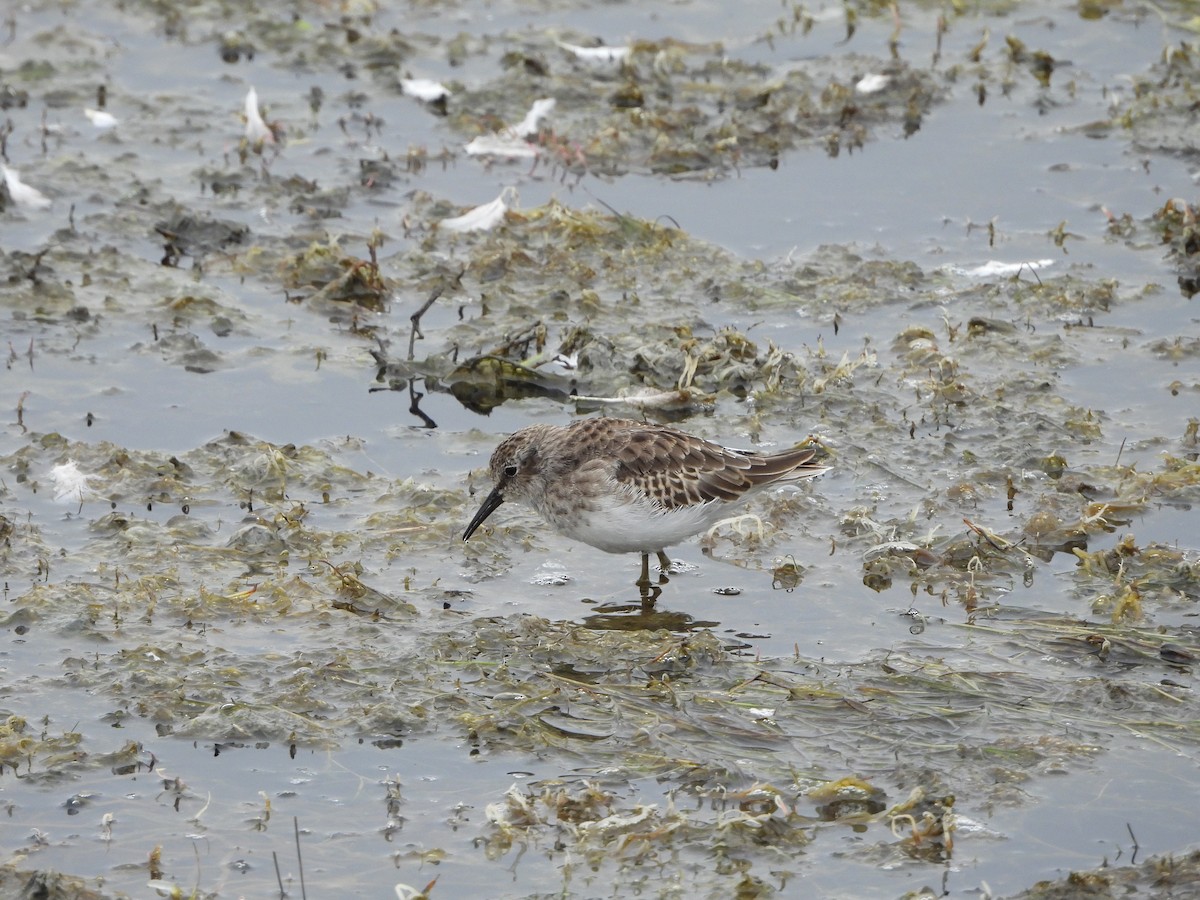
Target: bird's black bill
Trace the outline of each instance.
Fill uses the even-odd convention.
[[[463,537],[465,543],[471,536],[488,517],[493,512],[504,502],[504,496],[498,486],[490,492],[477,512],[467,527]]]

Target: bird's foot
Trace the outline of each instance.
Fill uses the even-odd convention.
[[[637,591],[642,597],[642,606],[652,606],[662,592],[661,584],[667,584],[667,570],[671,565],[671,560],[666,558],[666,553],[659,550],[659,584],[650,581],[650,553],[642,553],[642,574],[635,583],[637,584]]]

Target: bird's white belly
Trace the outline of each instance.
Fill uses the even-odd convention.
[[[725,514],[724,504],[717,501],[668,511],[642,500],[632,502],[606,499],[596,502],[593,508],[580,511],[568,519],[556,518],[553,524],[564,535],[610,553],[653,552],[678,543],[708,528]]]

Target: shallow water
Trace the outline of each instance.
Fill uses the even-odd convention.
[[[22,9],[0,54],[0,81],[30,98],[7,109],[6,163],[55,200],[51,209],[0,211],[1,314],[9,357],[0,377],[4,598],[0,693],[2,733],[6,863],[74,873],[105,889],[144,897],[150,879],[217,897],[278,891],[300,895],[294,816],[309,893],[377,895],[439,879],[430,896],[896,895],[919,888],[1007,895],[1078,869],[1186,851],[1197,831],[1193,670],[1198,566],[1194,522],[1197,315],[1149,218],[1171,197],[1195,196],[1195,159],[1168,149],[1188,135],[1120,124],[1166,50],[1193,38],[1182,12],[1118,8],[1090,21],[1071,3],[1037,11],[988,7],[951,20],[935,65],[937,10],[904,5],[898,54],[908,91],[836,123],[823,108],[792,105],[803,85],[761,88],[798,72],[835,94],[889,63],[892,15],[863,8],[848,40],[842,6],[810,9],[812,30],[790,30],[796,7],[770,3],[523,6],[254,10],[39,4]],[[721,328],[756,342],[747,389],[702,369],[696,387],[715,396],[678,423],[727,444],[777,446],[818,434],[836,465],[820,482],[761,498],[747,518],[671,552],[681,563],[651,615],[637,607],[635,558],[611,557],[546,532],[532,513],[505,505],[467,546],[458,539],[485,483],[479,470],[500,436],[533,421],[565,422],[580,411],[551,399],[511,399],[481,416],[447,391],[454,367],[540,319],[552,346],[580,327],[604,350],[573,374],[589,393],[671,388],[687,352],[735,362]],[[549,125],[595,163],[480,163],[461,147],[555,85],[563,91]],[[389,294],[378,308],[314,300],[298,256],[337,242],[333,270],[365,258],[372,229]],[[250,228],[246,240],[163,264],[162,226],[178,212]],[[590,71],[556,47],[589,39],[653,41],[630,75]],[[288,133],[278,152],[239,160],[240,111],[248,84]],[[413,314],[444,271],[463,276],[422,318],[412,389],[384,390],[372,350],[403,369]],[[497,234],[454,237],[434,224],[517,186],[520,209]],[[953,800],[955,840],[912,839],[901,816],[912,788]],[[691,171],[654,175],[653,166],[727,118],[745,130]],[[397,91],[399,74],[445,79],[455,94],[444,118]],[[609,97],[629,80],[645,86],[649,107],[615,125]],[[1041,88],[1006,36],[1055,57],[1049,88]],[[99,135],[81,114],[103,83],[119,127]],[[965,274],[988,261],[1053,261],[1014,279]],[[72,460],[91,480],[57,502],[52,468]],[[894,815],[858,813],[859,787],[827,787],[858,777]],[[239,36],[257,47],[252,59],[220,63],[216,43]],[[604,135],[629,141],[625,170],[608,172]],[[788,141],[775,168],[753,162],[764,138]],[[1129,235],[1113,236],[1105,210],[1133,217]],[[920,130],[904,138],[904,108],[921,102]],[[779,106],[773,130],[754,118],[759,101]],[[655,153],[638,156],[644,134],[661,134]],[[770,370],[768,341],[791,355]],[[1185,103],[1177,78],[1160,102]]]

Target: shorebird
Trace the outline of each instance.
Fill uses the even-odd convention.
[[[503,502],[512,501],[531,505],[550,526],[564,535],[610,553],[641,553],[641,573],[637,583],[645,601],[650,593],[649,553],[656,553],[664,575],[671,563],[664,549],[709,528],[730,513],[731,508],[771,485],[794,482],[823,474],[828,468],[814,461],[815,449],[801,446],[773,454],[728,448],[668,426],[613,418],[591,418],[560,426],[539,423],[519,430],[497,445],[488,465],[494,485],[462,535],[465,542]]]

